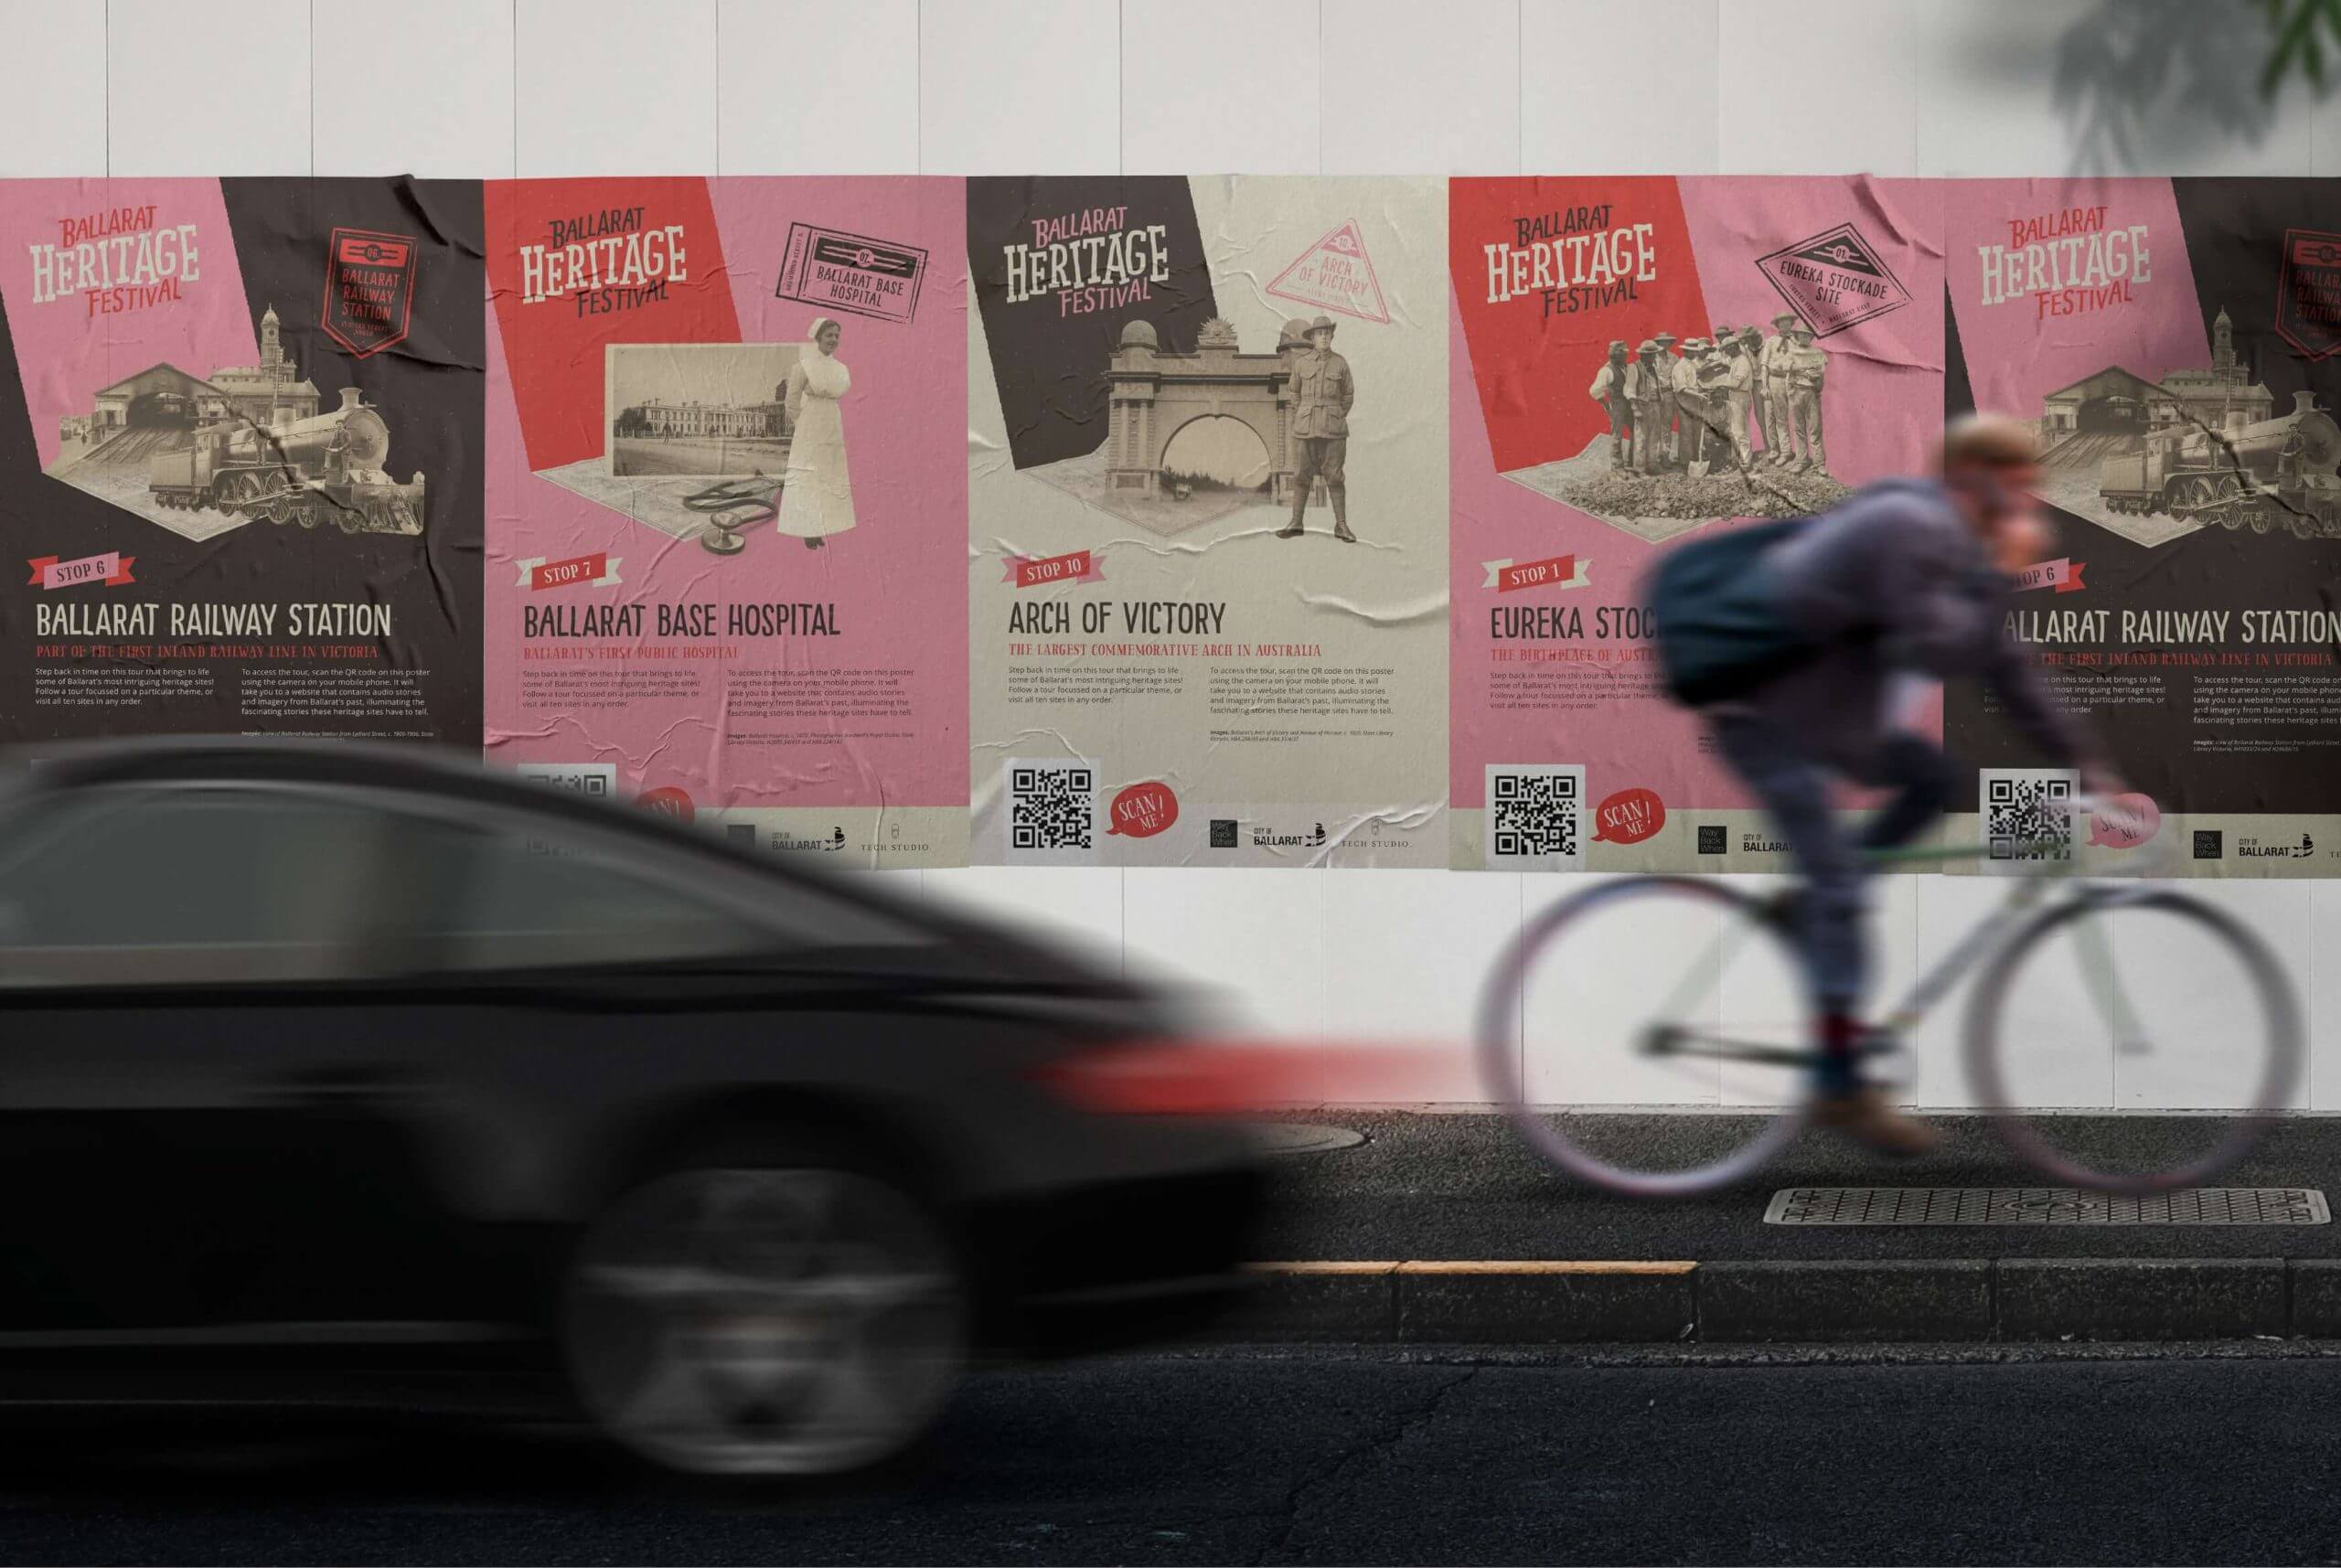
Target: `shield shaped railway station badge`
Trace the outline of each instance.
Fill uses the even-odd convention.
[[[2307,357],[2317,360],[2341,350],[2341,234],[2289,229],[2285,235],[2276,323],[2279,333]]]
[[[410,237],[337,227],[331,233],[321,325],[329,336],[358,357],[365,357],[404,340],[409,332],[418,244]]]

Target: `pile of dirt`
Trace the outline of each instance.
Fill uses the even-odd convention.
[[[1786,517],[1825,509],[1851,493],[1848,487],[1823,475],[1782,473],[1764,468],[1748,475],[1729,469],[1699,476],[1684,474],[1646,475],[1613,469],[1560,487],[1559,497],[1581,510],[1601,517],[1697,519],[1719,517]]]

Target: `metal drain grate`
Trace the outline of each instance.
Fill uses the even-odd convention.
[[[1765,1223],[1793,1225],[2310,1225],[2329,1223],[2331,1215],[2322,1190],[2298,1188],[2186,1189],[2145,1197],[2121,1197],[2067,1188],[1806,1188],[1781,1189],[1772,1196],[1765,1215]]]

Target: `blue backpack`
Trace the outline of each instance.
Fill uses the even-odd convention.
[[[1645,597],[1655,620],[1655,642],[1667,689],[1683,704],[1699,706],[1739,696],[1811,659],[1818,650],[1786,617],[1766,558],[1772,549],[1810,527],[1814,518],[1803,517],[1741,526],[1684,546],[1665,555],[1650,579]]]
[[[1773,549],[1814,524],[1815,516],[1739,526],[1677,549],[1663,558],[1651,576],[1645,598],[1656,622],[1655,642],[1666,686],[1678,701],[1694,707],[1737,698],[1816,658],[1831,643],[1812,641],[1789,619],[1768,560]],[[1891,480],[1870,485],[1848,500],[1867,499],[1888,490],[1906,490],[1940,501],[1940,487],[1924,481]]]

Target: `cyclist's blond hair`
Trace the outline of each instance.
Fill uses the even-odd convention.
[[[2038,463],[2038,445],[2029,425],[2001,414],[1970,413],[1954,420],[1945,430],[1938,467],[1944,472],[1955,467],[2009,469],[2031,466]]]

